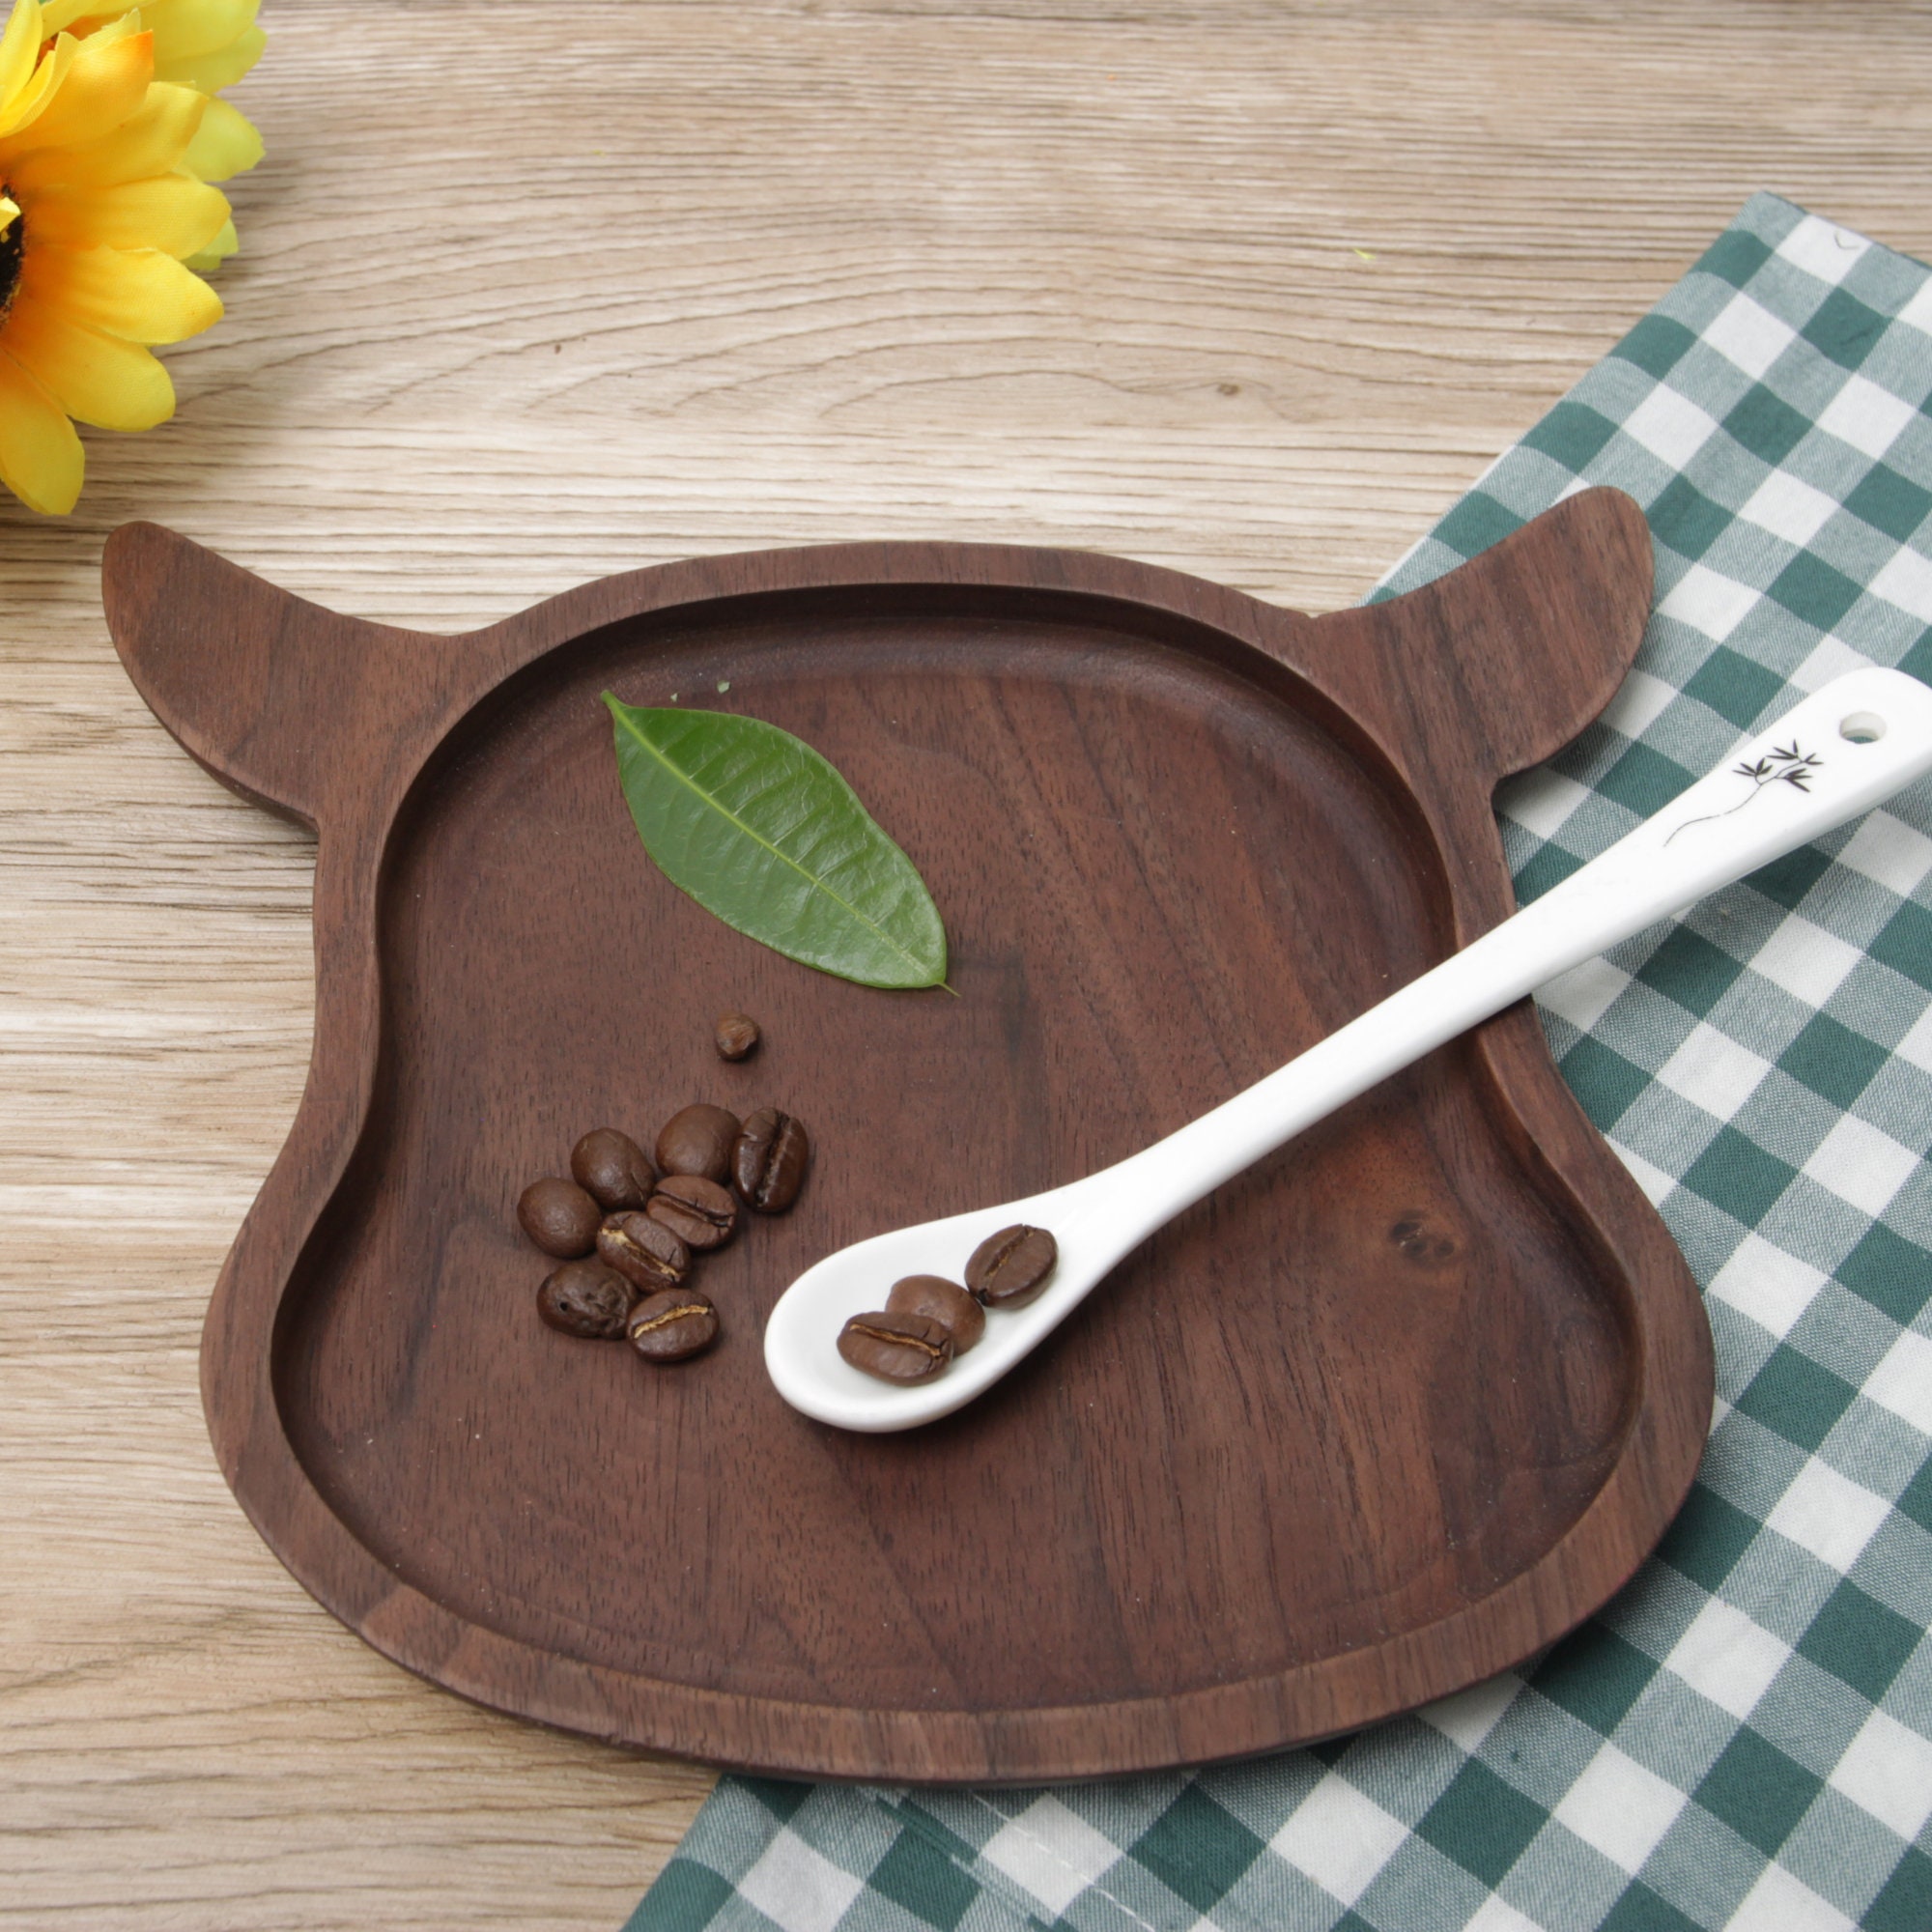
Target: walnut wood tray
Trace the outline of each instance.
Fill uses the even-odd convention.
[[[1627,497],[1582,494],[1433,587],[1314,621],[1182,575],[1081,553],[944,545],[865,545],[710,558],[608,579],[461,639],[384,630],[305,605],[156,526],[121,528],[105,555],[106,612],[128,672],[166,727],[218,779],[317,829],[315,1056],[298,1117],[217,1281],[203,1345],[203,1393],[219,1464],[259,1531],[308,1591],[384,1654],[473,1700],[581,1733],[772,1772],[918,1780],[1047,1780],[1222,1758],[1342,1732],[1452,1691],[1537,1652],[1615,1592],[1663,1530],[1691,1479],[1712,1405],[1711,1341],[1691,1280],[1665,1229],[1563,1086],[1526,1002],[1359,1101],[1167,1228],[995,1394],[910,1435],[850,1436],[804,1420],[764,1380],[762,1317],[810,1260],[873,1231],[1065,1181],[1165,1133],[1254,1079],[1512,910],[1491,790],[1573,737],[1617,688],[1649,608],[1649,537]],[[605,687],[631,701],[738,707],[800,733],[836,762],[925,875],[949,926],[957,997],[868,991],[790,964],[715,922],[654,872],[616,784]],[[727,1330],[713,1355],[672,1372],[542,1328],[513,1201],[590,1126],[615,1122],[641,1139],[693,1098],[796,1112],[819,1151],[802,1203],[702,1264]],[[709,1021],[724,1006],[758,1015],[768,1044],[742,1066],[715,1058]]]

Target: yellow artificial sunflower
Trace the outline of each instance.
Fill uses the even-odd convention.
[[[219,90],[239,80],[256,64],[267,38],[256,22],[260,0],[147,0],[139,8],[139,25],[154,34],[154,80],[194,88],[211,101],[182,165],[203,182],[222,182],[254,166],[263,155],[263,141],[253,125],[230,103],[213,98]],[[49,37],[64,30],[79,41],[124,20],[129,9],[95,0],[43,0],[43,32]],[[190,257],[190,267],[205,270],[236,251],[239,244],[231,220],[209,246]]]
[[[185,166],[210,102],[190,86],[154,83],[154,39],[130,14],[79,41],[62,32],[43,52],[43,13],[37,0],[16,0],[0,43],[0,479],[33,509],[57,515],[71,509],[81,486],[85,459],[71,419],[119,431],[147,429],[172,415],[174,396],[169,375],[146,346],[178,341],[209,327],[223,312],[217,296],[183,264],[217,237],[228,217],[227,200]]]

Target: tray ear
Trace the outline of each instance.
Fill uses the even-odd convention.
[[[1375,690],[1363,693],[1408,745],[1428,748],[1431,763],[1482,775],[1485,788],[1555,753],[1602,711],[1630,668],[1649,617],[1653,580],[1652,540],[1642,509],[1621,490],[1594,487],[1566,499],[1452,572],[1414,592],[1318,620],[1328,631],[1374,628],[1380,639],[1375,651],[1349,650],[1351,670],[1375,668]]]
[[[312,827],[318,826],[347,752],[355,745],[372,673],[409,635],[347,618],[291,595],[171,530],[150,523],[132,523],[111,533],[103,556],[103,602],[111,637],[132,681],[160,721],[205,770],[244,796]]]
[[[1649,526],[1639,506],[1620,490],[1598,488],[1579,492],[1437,581],[1403,596],[1315,619],[1316,642],[1301,646],[1346,708],[1374,730],[1432,819],[1452,871],[1463,887],[1460,943],[1506,915],[1514,905],[1490,800],[1499,780],[1546,759],[1578,734],[1612,697],[1640,646],[1652,602],[1652,558]]]

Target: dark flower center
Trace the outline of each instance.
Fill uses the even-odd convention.
[[[24,215],[16,215],[0,234],[0,320],[4,318],[11,306],[19,283],[24,250]],[[0,192],[5,192],[4,186],[0,186]]]

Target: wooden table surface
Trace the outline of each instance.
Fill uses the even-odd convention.
[[[92,434],[82,508],[65,523],[0,509],[0,1924],[50,1928],[617,1927],[696,1812],[711,1774],[523,1727],[417,1683],[342,1632],[279,1569],[235,1507],[207,1450],[196,1385],[197,1335],[211,1282],[295,1112],[310,1040],[310,839],[209,781],[154,723],[116,664],[98,603],[101,538],[129,517],[163,520],[316,601],[379,620],[464,630],[603,572],[696,554],[862,537],[937,537],[1093,547],[1175,565],[1309,611],[1350,603],[1679,275],[1753,190],[1768,187],[1921,258],[1931,253],[1932,16],[1924,7],[1289,4],[1289,0],[643,4],[643,0],[268,0],[269,54],[236,97],[263,128],[270,157],[234,189],[245,252],[220,275],[227,319],[170,356],[182,401],[174,423],[138,439]]]

